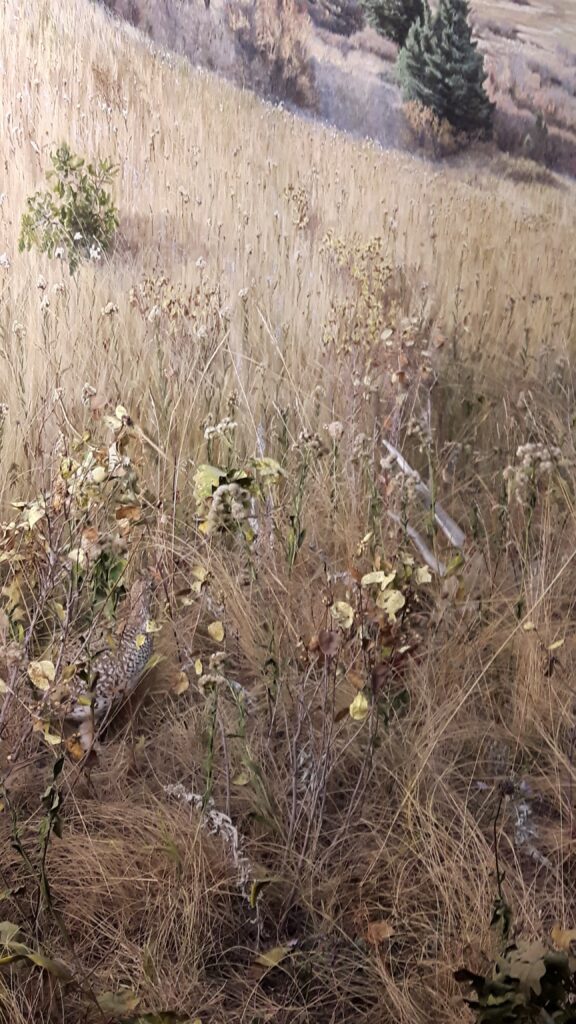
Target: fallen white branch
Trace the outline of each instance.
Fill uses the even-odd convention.
[[[412,526],[403,523],[399,516],[389,511],[388,515],[392,520],[403,528],[408,536],[413,542],[422,557],[430,569],[435,573],[441,577],[445,576],[447,571],[446,565],[435,556],[421,536]]]
[[[422,479],[419,473],[410,466],[399,451],[387,439],[382,440],[388,451],[394,458],[401,472],[410,477],[415,481],[417,492],[424,500],[428,508],[432,508],[436,522],[442,530],[449,542],[456,548],[461,550],[465,546],[466,537],[463,531],[445,511],[439,503],[433,500],[431,490]]]

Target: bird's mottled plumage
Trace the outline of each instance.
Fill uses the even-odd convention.
[[[48,698],[49,702],[66,722],[79,726],[81,744],[86,750],[92,745],[95,732],[134,689],[139,682],[153,652],[154,638],[150,626],[154,586],[151,580],[136,582],[131,589],[127,602],[128,612],[124,626],[115,649],[101,649],[94,653],[94,640],[84,646],[77,661],[83,664],[82,672],[77,672],[65,687],[57,687],[55,693]],[[66,660],[69,665],[72,660],[68,650]]]

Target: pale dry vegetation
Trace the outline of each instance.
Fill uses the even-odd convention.
[[[83,0],[29,5],[7,0],[2,9],[0,108],[4,130],[0,217],[0,359],[2,531],[2,769],[6,791],[1,821],[2,919],[18,923],[29,948],[66,963],[59,970],[28,958],[0,966],[0,1018],[12,1024],[137,1019],[136,1013],[169,1010],[206,1022],[460,1021],[465,1011],[452,972],[464,963],[478,969],[495,950],[488,924],[497,887],[493,827],[501,781],[511,783],[497,834],[506,895],[524,935],[548,937],[553,924],[574,925],[573,604],[576,468],[570,362],[574,337],[574,191],[554,178],[520,181],[470,164],[443,172],[297,120],[148,45],[134,29],[118,26]],[[29,660],[61,660],[62,641],[53,611],[69,549],[84,544],[87,528],[97,551],[122,550],[132,577],[152,562],[163,587],[158,609],[160,662],[105,735],[89,765],[72,745],[43,805],[58,744],[32,703]],[[121,220],[115,252],[70,274],[63,263],[16,249],[26,197],[42,184],[50,152],[62,140],[87,157],[109,158],[121,168],[113,186]],[[72,500],[62,461],[86,450],[102,470],[121,433],[134,475],[128,514],[117,515],[115,488]],[[429,481],[436,520],[423,500],[422,480],[401,473],[391,444]],[[43,494],[43,500],[15,510],[9,503]],[[101,995],[123,990],[124,1008]],[[72,509],[60,546],[62,509]]]

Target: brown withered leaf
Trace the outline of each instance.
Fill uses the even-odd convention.
[[[377,946],[394,936],[395,930],[393,926],[385,918],[378,921],[373,921],[368,924],[365,937],[367,942],[374,946]]]
[[[346,677],[349,683],[357,690],[363,690],[366,680],[364,673],[353,669],[351,669],[347,672]]]
[[[337,655],[340,645],[340,638],[337,632],[329,630],[321,630],[318,635],[318,645],[323,654],[327,657],[333,657]]]
[[[142,509],[138,506],[122,506],[116,509],[115,516],[116,520],[127,520],[133,522],[137,522],[141,519],[142,513]]]
[[[373,667],[371,675],[372,677],[372,687],[374,693],[378,693],[385,683],[389,673],[389,666],[384,662],[380,662]]]

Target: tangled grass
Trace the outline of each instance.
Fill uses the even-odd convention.
[[[464,1011],[454,969],[482,967],[495,952],[489,924],[496,888],[496,847],[516,927],[523,935],[543,937],[573,921],[573,590],[575,465],[570,349],[573,327],[573,208],[569,186],[514,185],[483,170],[438,172],[309,127],[165,56],[79,1],[64,9],[41,3],[36,21],[19,5],[5,4],[3,118],[11,151],[0,215],[7,250],[0,270],[1,448],[1,615],[2,913],[20,932],[1,931],[0,1018],[16,1023],[144,1020],[341,1022],[460,1020]],[[64,724],[34,687],[29,663],[51,661],[56,687],[65,663],[60,615],[80,592],[74,635],[102,611],[102,568],[113,551],[129,581],[152,563],[159,577],[157,663],[87,756],[59,734]],[[44,153],[65,134],[74,150],[119,163],[120,242],[113,256],[81,266],[72,280],[56,260],[16,252],[20,214],[44,170]],[[121,591],[106,622],[112,634],[125,597]],[[84,550],[81,575],[70,572],[70,551]],[[493,839],[502,781],[508,796]]]

